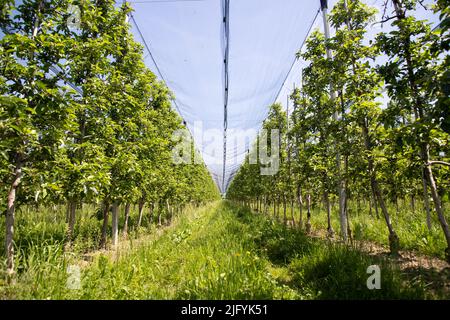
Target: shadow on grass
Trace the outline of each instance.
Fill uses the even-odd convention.
[[[420,279],[412,283],[396,266],[383,257],[371,256],[348,246],[323,240],[311,238],[298,229],[288,228],[281,223],[261,214],[252,213],[249,209],[235,206],[234,209],[240,222],[251,224],[256,235],[254,239],[256,249],[261,255],[265,255],[272,264],[278,267],[287,268],[290,275],[288,285],[301,293],[310,292],[312,298],[320,299],[420,299],[437,297],[426,291],[425,283]],[[366,270],[372,265],[380,266],[380,276],[381,288],[369,290],[367,286],[367,280],[371,273]]]
[[[450,299],[450,268],[446,268],[439,271],[435,269],[432,269],[420,267],[410,267],[402,270],[403,275],[412,283],[424,283],[427,289],[433,291],[436,298],[441,297],[445,299]]]

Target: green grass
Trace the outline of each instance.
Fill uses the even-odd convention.
[[[67,231],[67,224],[65,221],[65,213],[66,207],[61,205],[49,207],[37,207],[25,206],[16,211],[15,236],[15,250],[22,254],[17,255],[19,259],[16,263],[20,266],[21,264],[20,258],[28,255],[28,250],[32,250],[37,246],[44,243],[63,247]],[[98,212],[100,206],[85,204],[81,209],[77,207],[72,249],[76,253],[84,253],[99,249],[99,245],[101,236],[101,230],[103,222],[102,217]],[[136,206],[131,206],[129,221],[129,233],[130,237],[134,238],[147,231],[153,227],[156,222],[157,211],[154,212],[153,221],[149,222],[148,211],[145,207],[141,227],[137,231],[138,211]],[[119,228],[122,229],[124,222],[124,208],[121,207],[119,218]],[[0,226],[1,230],[5,230],[5,219],[0,219]],[[108,234],[111,234],[111,215],[110,213],[109,220]],[[4,257],[4,246],[0,246],[0,255]],[[0,237],[3,244],[4,242],[5,232],[1,232]]]
[[[413,250],[425,255],[433,256],[441,259],[445,259],[445,251],[447,244],[436,214],[432,208],[431,213],[432,227],[429,231],[426,222],[426,216],[423,205],[420,201],[416,201],[416,207],[414,212],[410,209],[410,204],[405,201],[399,200],[399,208],[398,213],[395,205],[391,203],[387,203],[392,224],[396,232],[400,239],[400,245],[402,250]],[[359,209],[355,201],[349,201],[348,205],[350,225],[354,239],[372,241],[389,249],[388,230],[380,209],[379,216],[376,217],[374,208],[370,216],[368,203],[365,205],[361,202]],[[311,223],[313,230],[322,230],[326,231],[327,225],[327,214],[321,203],[311,208]],[[336,203],[332,208],[331,219],[331,223],[335,233],[339,233],[340,227],[338,208],[338,204]],[[299,209],[295,206],[294,211],[296,222],[299,220]],[[450,212],[450,205],[444,204],[444,212]],[[306,223],[306,208],[303,208],[303,222]],[[291,219],[290,206],[287,210],[288,219]],[[268,213],[273,216],[273,207],[269,207]],[[280,217],[282,214],[283,207],[280,204]],[[450,217],[446,216],[448,222]]]
[[[426,224],[426,216],[421,203],[417,201],[415,212],[411,210],[409,204],[399,200],[400,202],[398,214],[395,205],[389,204],[388,208],[394,228],[400,239],[401,249],[414,250],[423,254],[438,257],[445,260],[444,250],[447,246],[445,240],[445,238],[435,213],[431,211],[432,219],[432,227],[429,231]],[[349,202],[349,216],[352,232],[355,239],[373,241],[388,248],[388,231],[380,210],[379,217],[375,217],[375,210],[373,210],[373,216],[369,216],[369,208],[361,204],[359,211],[355,202]],[[326,229],[326,211],[316,206],[312,212],[311,222],[314,229]],[[338,206],[336,205],[332,211],[332,225],[336,233],[340,231],[340,227],[338,213]],[[448,205],[445,212],[450,212]],[[296,217],[298,219],[298,210]]]
[[[223,201],[210,204],[200,209],[187,211],[184,215],[175,218],[174,224],[158,235],[154,232],[141,238],[138,245],[134,240],[128,250],[121,250],[118,255],[98,254],[91,263],[81,269],[81,290],[67,289],[67,266],[80,263],[80,253],[63,254],[60,246],[49,243],[34,243],[23,259],[23,269],[19,274],[15,285],[0,285],[0,298],[35,299],[330,299],[378,299],[437,298],[426,290],[420,281],[412,285],[406,281],[400,271],[383,259],[368,256],[351,248],[310,238],[291,228],[287,228],[265,216],[252,213],[247,209]],[[382,270],[380,290],[370,290],[366,288],[367,266],[378,264]]]

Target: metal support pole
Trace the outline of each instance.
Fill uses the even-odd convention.
[[[344,241],[347,241],[348,236],[347,233],[347,219],[345,202],[346,198],[344,182],[343,183],[341,168],[341,157],[340,153],[338,149],[337,143],[335,140],[336,158],[336,163],[338,174],[338,178],[337,189],[339,197],[339,211],[340,225],[341,235]],[[327,0],[320,0],[321,5],[321,9],[323,17],[325,39],[327,40],[330,39],[330,30],[327,11],[328,11]],[[333,103],[336,98],[336,93],[332,82],[330,85],[331,87],[330,98]],[[331,50],[327,45],[326,52],[327,58],[331,60],[333,58]],[[335,121],[340,120],[337,109],[334,113],[333,117]]]

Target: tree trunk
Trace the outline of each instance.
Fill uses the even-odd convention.
[[[267,216],[268,210],[267,198],[265,195],[263,200],[264,202],[263,206],[264,206],[263,212],[264,210],[264,214],[266,214]]]
[[[424,168],[422,171],[422,177],[423,191],[423,195],[424,205],[426,213],[426,221],[428,229],[429,230],[431,230],[432,226],[431,221],[431,216],[429,202],[428,190],[427,183],[425,176],[426,175],[425,170]]]
[[[346,195],[345,190],[345,182],[341,170],[341,156],[340,152],[338,148],[338,142],[335,138],[334,144],[336,152],[335,160],[336,164],[337,174],[337,191],[339,199],[339,210],[340,226],[341,236],[344,241],[347,241],[347,224],[345,210],[345,199]],[[328,18],[327,19],[326,11],[322,10],[325,35],[326,40],[330,38]],[[336,93],[333,82],[331,86],[330,98],[333,102],[336,98]],[[331,49],[326,45],[326,55],[329,60],[333,59]],[[333,120],[338,121],[339,119],[339,112],[335,111],[333,115]],[[343,104],[342,97],[341,95],[341,104]]]
[[[327,235],[329,238],[333,238],[334,236],[334,231],[331,224],[331,207],[329,197],[329,195],[327,191],[324,191],[324,205],[326,209],[327,213]]]
[[[167,224],[170,225],[172,221],[172,215],[173,215],[171,206],[170,205],[169,199],[166,199],[166,203],[167,219]]]
[[[410,201],[411,209],[414,215],[415,211],[415,199],[414,194],[411,194],[410,197]]]
[[[302,197],[301,188],[299,185],[297,188],[297,199],[299,210],[299,228],[301,229],[303,226],[303,202]]]
[[[116,248],[118,244],[118,221],[119,216],[118,203],[116,202],[114,202],[112,206],[112,244],[114,248]]]
[[[76,217],[76,202],[73,200],[69,200],[67,204],[68,208],[68,212],[69,216],[68,225],[67,235],[66,244],[67,247],[70,247],[73,239],[74,229]]]
[[[379,188],[377,180],[372,175],[372,179],[371,177],[373,188],[374,188],[376,197],[381,209],[387,226],[389,231],[389,240],[390,250],[391,254],[398,254],[399,246],[399,239],[395,232],[391,223],[390,217],[386,206],[381,194],[381,192]]]
[[[348,234],[347,230],[348,228],[346,211],[346,207],[345,203],[346,201],[345,180],[341,177],[339,180],[338,184],[339,184],[338,190],[339,194],[339,207],[340,219],[341,235],[342,239],[346,242],[348,238]]]
[[[450,230],[444,214],[444,211],[441,204],[441,200],[437,190],[437,188],[431,166],[429,163],[429,146],[424,144],[422,147],[422,156],[424,160],[425,164],[425,175],[428,181],[436,212],[442,229],[444,233],[447,244],[447,247],[445,251],[445,254],[447,262],[450,263]]]
[[[311,197],[309,193],[307,195],[307,220],[305,226],[306,232],[308,235],[311,231]]]
[[[280,206],[281,202],[280,197],[277,197],[276,206],[277,208],[276,213],[277,211],[276,215],[278,222],[280,219]]]
[[[139,213],[138,224],[138,228],[141,227],[142,220],[143,214],[144,205],[145,203],[144,198],[141,198],[139,202]]]
[[[368,161],[368,170],[370,177],[371,184],[371,188],[375,196],[375,203],[378,202],[380,206],[387,226],[389,231],[389,240],[390,250],[391,254],[398,254],[399,246],[399,239],[395,232],[391,223],[390,216],[384,201],[376,178],[376,174],[373,162],[372,156],[369,154],[367,161]],[[372,142],[369,135],[369,131],[368,126],[367,119],[365,119],[361,126],[366,150],[370,152],[372,151]]]
[[[18,156],[14,173],[14,178],[11,184],[7,199],[6,224],[6,238],[5,240],[7,261],[6,262],[7,272],[8,276],[12,276],[14,273],[14,245],[13,241],[14,235],[15,213],[16,196],[18,187],[20,184],[22,177],[22,164]]]
[[[296,225],[295,219],[294,204],[294,200],[291,196],[290,201],[290,206],[291,214],[292,224],[294,228]]]
[[[347,228],[347,232],[348,240],[349,238],[351,244],[353,244],[352,232],[350,224],[349,212],[348,207],[348,193],[349,195],[348,189],[348,185],[346,180],[344,180],[345,182],[344,186],[345,186],[344,208],[344,210],[346,217]],[[348,155],[344,155],[344,168],[345,176],[348,176]]]
[[[128,225],[130,210],[130,203],[127,202],[125,206],[125,217],[124,221],[123,236],[125,236],[126,238],[128,231]]]
[[[109,212],[110,208],[109,201],[105,200],[107,201],[104,201],[103,214],[103,219],[102,232],[100,244],[100,248],[106,249],[107,239],[107,232],[109,220]]]
[[[162,224],[162,209],[161,202],[158,202],[158,226],[161,226]]]
[[[286,226],[287,224],[287,207],[286,198],[287,197],[283,196],[283,221]]]
[[[154,203],[151,203],[149,207],[149,224],[151,225],[153,223],[154,207],[155,207]]]
[[[376,218],[379,219],[380,217],[379,212],[378,203],[376,199],[375,193],[372,189],[372,194],[374,207],[375,211]]]
[[[68,205],[66,205],[66,212],[65,223],[69,224],[67,223],[69,223],[70,215],[70,206]]]
[[[399,209],[398,198],[396,194],[394,197],[395,207],[396,205],[396,212],[398,216],[399,213]]]
[[[352,232],[350,224],[350,220],[348,206],[348,202],[347,204],[348,198],[346,197],[345,205],[346,209],[345,209],[347,225],[347,230],[348,238],[350,242],[351,245],[353,245],[353,241]]]

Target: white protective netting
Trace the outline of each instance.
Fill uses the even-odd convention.
[[[174,93],[176,98],[174,105],[185,120],[191,132],[202,126],[203,142],[194,134],[196,145],[202,154],[204,160],[221,191],[225,191],[233,175],[238,169],[245,157],[246,152],[267,114],[268,108],[277,98],[283,86],[295,59],[295,54],[303,43],[318,13],[321,1],[275,0],[247,0],[229,1],[229,11],[223,9],[228,1],[220,0],[158,0],[130,1],[135,11],[131,20],[134,32],[139,40],[147,46],[146,62],[167,84]],[[225,165],[223,149],[225,76],[228,69],[227,138]],[[229,45],[228,68],[224,62],[228,33]],[[245,145],[235,143],[242,134],[248,136]],[[224,30],[224,15],[228,15],[229,33]]]
[[[180,114],[193,134],[194,140],[214,180],[222,192],[226,190],[232,178],[244,160],[247,149],[251,146],[271,104],[276,101],[292,112],[287,98],[293,87],[301,85],[301,71],[307,62],[295,59],[295,54],[302,46],[312,28],[322,28],[323,22],[320,11],[320,0],[134,0],[129,2],[134,10],[130,22],[135,38],[144,45],[145,62],[167,85],[175,96],[174,107]],[[440,18],[419,4],[414,14],[417,19],[429,19],[436,26]],[[369,25],[367,38],[372,38],[381,31],[388,32],[392,29],[391,23]],[[365,0],[367,4],[375,7],[380,11],[376,20],[381,21],[385,0]],[[227,100],[227,143],[224,151],[224,108]],[[247,137],[244,145],[235,143],[242,135]],[[328,5],[330,11],[337,0],[329,0]],[[426,0],[422,5],[430,6],[434,1]],[[227,16],[228,28],[225,28],[224,17]],[[224,97],[228,83],[228,100]],[[118,0],[116,5],[120,6],[124,0]],[[377,62],[383,63],[384,57],[380,57]],[[22,4],[22,0],[17,0],[16,5]],[[0,30],[1,38],[6,30]],[[387,13],[393,9],[388,5]],[[226,55],[227,43],[229,50]]]

